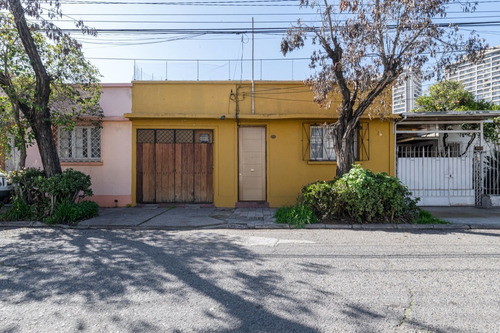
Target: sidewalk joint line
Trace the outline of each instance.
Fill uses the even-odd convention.
[[[175,208],[174,206],[171,206],[169,207],[164,211],[147,219],[140,223],[134,226],[140,226],[161,215]]]

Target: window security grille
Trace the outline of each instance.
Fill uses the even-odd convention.
[[[137,129],[137,143],[183,144],[205,143],[208,144],[213,143],[213,130],[191,130],[193,129],[186,130],[176,129],[178,130],[170,129]]]
[[[64,162],[93,162],[101,160],[101,129],[96,127],[91,127],[77,126],[71,131],[69,131],[64,128],[58,128],[58,151],[60,160]]]
[[[310,131],[310,160],[317,160],[321,161],[326,160],[336,160],[336,157],[334,149],[332,131],[331,127],[327,126],[311,126]]]
[[[312,161],[335,161],[336,157],[334,149],[333,130],[331,126],[310,126],[310,154],[309,159]],[[358,138],[356,134],[354,143],[355,151],[355,155],[356,161],[358,158]]]

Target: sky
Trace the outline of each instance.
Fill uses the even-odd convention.
[[[238,80],[251,78],[252,41],[252,17],[255,29],[265,29],[266,33],[254,34],[254,78],[268,80],[303,80],[312,73],[308,66],[313,46],[309,45],[284,57],[279,49],[285,30],[299,19],[308,22],[319,19],[314,9],[300,8],[298,0],[187,0],[171,1],[149,0],[61,0],[64,17],[56,23],[63,28],[73,29],[72,20],[79,19],[98,30],[98,37],[84,36],[73,30],[72,35],[82,43],[85,56],[100,69],[103,83],[127,83],[134,79],[173,80]],[[447,19],[440,22],[498,22],[479,27],[466,27],[465,34],[475,29],[490,46],[500,46],[500,0],[479,0],[475,13],[462,13],[457,5],[449,7]]]

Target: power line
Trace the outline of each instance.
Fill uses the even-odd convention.
[[[239,58],[229,58],[207,59],[197,59],[175,58],[139,58],[117,57],[86,57],[86,59],[99,60],[123,60],[130,61],[137,60],[135,61],[168,62],[233,62],[251,62],[253,59]],[[262,61],[299,61],[310,60],[310,57],[300,57],[292,58],[285,57],[281,58],[266,58],[254,59],[255,62]],[[437,52],[438,53],[459,53],[467,51],[464,49],[462,50],[447,51]],[[377,54],[373,53],[368,53],[364,57],[370,58],[378,56]],[[429,55],[431,52],[422,52],[418,55]]]
[[[164,21],[138,20],[134,21],[128,20],[85,20],[85,23],[119,23],[142,24],[249,24],[251,21]],[[450,20],[471,18],[475,19],[490,18],[497,18],[499,15],[488,15],[486,16],[463,17],[443,18],[435,18],[435,20]],[[255,21],[256,23],[263,24],[273,24],[290,23],[296,21],[284,20],[268,20],[264,21]],[[302,20],[301,23],[322,23],[322,20],[318,19],[319,20]],[[52,22],[74,22],[74,20],[49,20]],[[475,22],[478,23],[483,23],[481,22]]]
[[[152,2],[130,1],[110,1],[78,0],[61,0],[60,4],[83,5],[151,5],[174,6],[212,5],[219,6],[245,6],[249,5],[256,6],[292,6],[297,7],[297,3],[291,4],[279,4],[283,2],[296,2],[296,0],[237,0],[215,1],[172,1]],[[500,0],[476,0],[475,3],[479,4],[486,3],[499,3]]]
[[[203,62],[238,62],[242,61],[245,62],[249,62],[253,59],[244,59],[236,58],[228,59],[230,58],[223,59],[225,58],[217,59],[197,59],[175,58],[168,59],[150,58],[136,58],[114,57],[86,57],[86,59],[97,60],[125,60],[130,61],[134,60],[141,61],[158,61],[165,62],[163,61],[176,62],[194,62],[198,61]],[[270,58],[254,59],[254,61],[293,61],[310,60],[310,57],[298,57],[296,58]]]
[[[318,15],[318,13],[314,12],[281,13],[135,13],[80,13],[67,13],[67,15],[92,16],[287,16],[292,15],[297,16],[308,15]],[[479,13],[500,13],[500,10],[491,10],[481,11],[477,10],[469,14],[471,15]],[[448,11],[447,14],[463,14],[463,11]],[[342,15],[353,15],[355,14],[349,13],[342,13]]]
[[[311,12],[309,13],[69,13],[66,15],[94,16],[290,16],[313,15],[319,15],[316,13]],[[493,10],[488,13],[494,12]]]
[[[65,1],[61,1],[61,4],[76,5],[146,5],[177,6],[203,6],[226,7],[295,7],[299,6],[295,3],[293,4],[281,2],[296,2],[296,0],[253,0],[231,1],[204,1],[182,2],[145,2],[107,1],[84,1],[69,0]]]
[[[226,1],[218,0],[210,0],[180,1],[161,1],[157,2],[149,1],[118,1],[76,0],[61,0],[60,3],[63,4],[82,4],[117,5],[178,5],[192,5],[215,4],[235,4],[258,3],[271,3],[292,2],[296,2],[296,0],[224,0]]]
[[[190,29],[174,28],[170,29],[164,28],[137,29],[129,28],[100,28],[96,29],[97,32],[103,34],[117,33],[134,34],[146,34],[150,35],[159,34],[243,34],[254,33],[258,34],[281,33],[285,33],[291,28],[287,27],[259,27],[253,29],[237,27],[233,27],[229,28],[216,28],[194,29]],[[484,21],[482,22],[466,22],[444,23],[435,23],[431,26],[438,27],[450,27],[450,24],[457,27],[466,26],[484,27],[487,26],[496,26],[500,25],[500,21]],[[72,29],[62,29],[64,32],[69,33],[73,32],[77,33],[81,30],[74,28]],[[395,25],[388,25],[389,29],[392,29],[396,27]],[[312,32],[313,28],[304,27],[306,30],[310,28]]]

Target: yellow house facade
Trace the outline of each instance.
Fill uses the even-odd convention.
[[[331,109],[323,109],[313,102],[313,94],[302,82],[264,81],[252,82],[212,81],[208,82],[138,81],[132,84],[132,112],[126,115],[132,122],[132,203],[212,203],[217,207],[234,207],[244,203],[268,205],[272,207],[294,204],[303,186],[316,180],[329,180],[335,176],[336,164],[328,125],[336,121],[336,107],[340,97],[334,97]],[[375,172],[395,173],[393,121],[366,117],[362,118],[357,138],[357,163]]]

